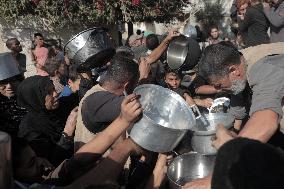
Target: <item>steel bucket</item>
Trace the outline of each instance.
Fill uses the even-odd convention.
[[[233,126],[234,118],[231,114],[227,113],[211,113],[207,114],[203,114],[203,116],[202,116],[204,119],[201,118],[196,121],[196,126],[192,129],[194,132],[191,141],[191,143],[193,150],[201,154],[208,155],[214,155],[218,152],[217,151],[212,145],[212,138],[215,137],[216,131],[216,126],[219,124],[225,125],[223,126],[228,129]]]
[[[170,43],[167,52],[167,63],[170,68],[174,70],[180,70],[178,69],[185,71],[189,70],[195,67],[198,62],[199,58],[201,54],[200,46],[199,46],[198,42],[191,38],[186,37],[186,36],[181,35],[179,36],[174,38]]]
[[[11,140],[10,136],[6,133],[0,131],[0,176],[0,188],[10,189],[13,187],[12,169],[11,160]]]
[[[188,130],[195,126],[196,122],[194,115],[191,109],[182,97],[176,93],[170,90],[160,86],[156,85],[149,84],[145,84],[137,87],[134,91],[135,94],[141,95],[140,102],[142,106],[143,110],[143,116],[139,121],[135,123],[130,133],[130,137],[139,145],[144,148],[151,151],[158,152],[168,152],[173,150],[184,136]]]
[[[0,53],[0,81],[7,79],[20,74],[20,72],[18,68],[16,60],[12,55],[11,53]]]
[[[167,177],[169,181],[169,187],[172,189],[179,189],[187,183],[191,181],[196,179],[203,178],[209,175],[209,173],[213,171],[214,167],[215,160],[215,156],[207,156],[196,153],[187,153],[177,157],[172,161],[167,170]]]
[[[97,27],[98,28],[91,28],[83,31],[71,38],[66,44],[64,50],[67,54],[70,60],[74,63],[79,65],[81,69],[88,70],[104,65],[112,58],[115,53],[115,49],[106,31],[106,29]]]

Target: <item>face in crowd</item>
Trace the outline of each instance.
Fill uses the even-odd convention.
[[[58,94],[55,90],[53,86],[48,92],[48,93],[45,98],[45,106],[47,110],[54,110],[58,108],[59,107]]]
[[[11,41],[9,48],[10,50],[15,52],[20,53],[22,51],[22,47],[20,43],[17,39],[15,39]]]
[[[181,83],[181,79],[178,75],[178,74],[171,72],[170,72],[166,74],[165,77],[165,81],[169,88],[173,89],[177,89],[180,85]]]
[[[229,70],[229,74],[227,76],[217,77],[213,77],[215,76],[210,77],[210,84],[214,86],[217,90],[221,90],[220,89],[224,91],[235,95],[240,93],[245,89],[247,81],[246,76],[246,69],[245,60],[243,56],[242,55],[240,59],[242,64],[230,66]]]
[[[245,15],[248,5],[248,3],[244,3],[246,4],[241,5],[238,10],[238,14],[241,15]]]
[[[16,90],[22,79],[20,77],[22,76],[14,76],[14,77],[1,81],[0,82],[0,91],[1,95],[5,96],[6,97],[10,98],[14,96],[15,96],[16,92]]]
[[[210,36],[214,39],[218,39],[219,37],[219,32],[218,28],[212,28],[210,32]]]
[[[36,46],[41,47],[44,45],[44,38],[41,36],[36,36],[34,39]]]

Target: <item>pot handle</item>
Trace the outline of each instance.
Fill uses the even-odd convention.
[[[191,108],[193,112],[197,114],[198,115],[194,117],[197,119],[200,119],[202,116],[199,109],[196,105],[193,105],[189,107]]]

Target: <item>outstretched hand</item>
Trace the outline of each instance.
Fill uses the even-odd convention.
[[[139,96],[135,94],[131,94],[131,95],[126,96],[124,100],[122,102],[121,107],[121,111],[120,118],[129,123],[131,123],[135,122],[138,118],[138,116],[142,113],[142,109],[141,105],[139,101]]]
[[[217,150],[224,144],[229,141],[235,138],[237,136],[225,128],[224,127],[223,125],[218,125],[217,128],[216,136],[216,140],[213,141],[212,144]]]

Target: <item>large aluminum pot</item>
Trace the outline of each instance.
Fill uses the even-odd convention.
[[[115,48],[114,48],[110,38],[104,28],[94,27],[96,28],[91,28],[81,32],[70,39],[66,44],[64,48],[65,51],[72,62],[78,64],[83,69],[88,70],[97,67],[99,67],[105,64],[112,58],[115,53]]]
[[[184,35],[188,37],[191,37],[193,39],[197,39],[197,31],[195,27],[195,26],[189,24],[189,22],[184,26],[183,33]]]
[[[193,112],[182,97],[173,91],[157,85],[147,84],[137,87],[133,92],[141,96],[140,100],[143,110],[143,115],[141,119],[136,123],[134,125],[131,131],[130,136],[137,144],[146,149],[151,151],[158,152],[168,152],[173,150],[178,144],[188,130],[195,126],[196,122]]]
[[[7,189],[11,189],[13,184],[12,172],[11,159],[11,140],[10,136],[6,133],[0,131],[0,176],[0,188]]]
[[[180,70],[178,69],[185,71],[189,70],[195,67],[198,62],[199,58],[201,54],[200,46],[199,46],[198,42],[191,38],[186,37],[186,36],[181,35],[179,36],[174,38],[170,43],[167,52],[167,63],[170,68],[174,70]]]
[[[0,81],[10,78],[19,74],[20,74],[20,72],[18,68],[16,60],[12,55],[11,53],[1,53],[0,56]]]
[[[172,189],[179,189],[187,183],[192,181],[193,180],[206,177],[209,173],[213,171],[215,160],[215,156],[207,156],[196,153],[186,153],[175,158],[169,166],[167,171],[167,175],[169,182],[169,187]]]
[[[228,129],[233,126],[234,118],[231,114],[227,113],[210,113],[208,114],[203,114],[202,118],[198,119],[196,122],[196,127],[193,128],[194,132],[191,141],[192,148],[197,152],[201,154],[208,155],[214,155],[218,152],[217,151],[212,145],[212,138],[215,137],[216,131],[216,126],[219,124],[225,125],[223,126]]]

